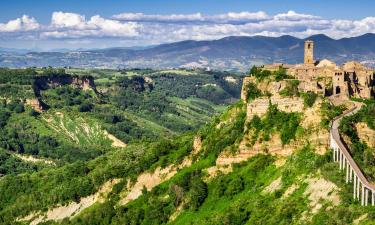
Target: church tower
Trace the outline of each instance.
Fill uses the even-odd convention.
[[[304,46],[304,64],[314,64],[313,51],[314,42],[310,40],[306,40]]]

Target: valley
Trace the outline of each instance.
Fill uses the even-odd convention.
[[[19,84],[16,79],[5,84],[17,90],[17,95],[5,95],[1,110],[1,122],[3,137],[1,151],[0,220],[3,224],[198,224],[205,220],[207,224],[242,224],[246,223],[291,224],[353,223],[368,224],[374,217],[373,207],[363,207],[352,196],[353,186],[345,183],[345,174],[338,169],[328,145],[329,135],[329,122],[349,108],[351,104],[341,105],[331,104],[329,98],[302,93],[283,83],[288,83],[282,71],[271,72],[259,77],[245,77],[240,74],[229,74],[221,72],[140,70],[123,71],[68,69],[64,71],[51,71],[36,70],[30,79],[31,85],[35,76],[46,76],[50,81],[33,92],[25,83]],[[374,152],[370,138],[361,133],[352,137],[358,124],[366,124],[367,129],[373,129],[373,100],[366,100],[360,112],[345,118],[341,130],[352,149],[356,161],[371,179],[371,162],[356,155],[360,148],[351,146],[365,146],[365,151]],[[87,86],[82,82],[59,83],[52,79],[56,76],[90,79]],[[28,105],[25,97],[37,100],[40,104]],[[27,71],[17,70],[21,74]]]
[[[0,224],[181,224],[253,224],[370,224],[375,219],[374,202],[374,137],[375,130],[374,71],[357,62],[347,62],[341,67],[326,59],[314,63],[313,52],[314,41],[308,40],[305,44],[304,64],[271,64],[258,67],[254,66],[246,73],[190,69],[125,69],[121,70],[103,69],[55,68],[0,69],[1,100],[0,109]]]

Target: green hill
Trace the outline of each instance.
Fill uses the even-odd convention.
[[[332,160],[332,154],[327,145],[329,133],[327,123],[344,110],[345,106],[331,106],[324,97],[319,97],[304,104],[304,95],[291,97],[251,96],[247,105],[241,100],[231,106],[219,115],[213,116],[223,108],[211,100],[197,96],[161,96],[174,104],[176,111],[164,111],[160,114],[152,112],[147,115],[146,110],[157,106],[146,104],[139,105],[131,104],[133,99],[143,103],[154,94],[152,90],[139,77],[134,80],[128,78],[112,85],[104,93],[101,85],[97,87],[102,96],[92,93],[87,98],[93,106],[90,110],[83,112],[74,104],[51,109],[36,116],[31,116],[26,112],[16,112],[5,106],[3,125],[8,130],[16,124],[13,120],[26,121],[29,128],[17,130],[17,140],[22,144],[31,142],[31,131],[39,135],[54,138],[46,143],[58,145],[46,148],[46,157],[55,159],[59,163],[30,169],[23,163],[16,172],[7,174],[0,179],[0,224],[114,224],[372,224],[375,219],[375,207],[364,207],[352,198],[352,185],[345,183],[345,176]],[[141,133],[142,140],[128,142],[126,147],[118,148],[111,146],[105,135],[104,129],[125,141],[127,132],[122,136],[112,131],[121,131],[121,126],[115,125],[129,120]],[[346,122],[353,128],[357,122],[364,122],[373,129],[373,102],[368,102],[367,110]],[[181,115],[181,124],[189,127],[194,121],[200,128],[179,134],[185,130],[170,126],[159,119]],[[152,127],[171,134],[165,138],[165,134],[147,133]],[[62,146],[66,149],[62,157],[53,154]],[[294,108],[286,107],[284,103],[302,105]],[[45,97],[53,103],[64,100]],[[40,150],[36,156],[45,156],[41,148],[34,148]],[[18,160],[8,159],[13,165],[18,165]],[[132,98],[124,100],[120,97],[128,95]],[[77,96],[85,94],[81,89]],[[209,105],[215,106],[211,112]],[[145,138],[154,135],[158,138]],[[157,102],[160,106],[166,102]]]

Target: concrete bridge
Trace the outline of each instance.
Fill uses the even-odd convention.
[[[348,116],[354,114],[359,111],[362,105],[356,103],[356,106],[339,116],[334,119],[331,126],[330,133],[330,146],[333,151],[333,158],[334,162],[338,162],[340,170],[345,171],[346,175],[346,183],[353,183],[353,198],[360,200],[362,206],[367,206],[370,202],[373,207],[375,204],[375,185],[369,182],[364,175],[356,163],[351,156],[346,146],[343,142],[340,136],[338,129],[340,122],[343,117]]]

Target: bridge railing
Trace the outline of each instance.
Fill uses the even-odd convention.
[[[353,198],[361,201],[361,205],[367,206],[370,200],[373,207],[375,204],[375,185],[371,184],[366,178],[359,167],[353,159],[349,151],[343,142],[338,130],[340,121],[344,117],[357,112],[361,108],[355,107],[354,107],[343,114],[335,118],[331,124],[330,135],[330,146],[333,152],[333,158],[334,162],[338,162],[340,170],[346,170],[346,183],[353,183]]]

